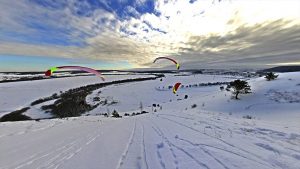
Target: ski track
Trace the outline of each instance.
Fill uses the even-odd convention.
[[[187,151],[180,147],[174,144],[168,139],[167,138],[159,127],[154,123],[152,124],[154,124],[153,129],[157,134],[157,135],[161,137],[163,141],[169,145],[171,147],[173,147],[185,154],[187,156],[197,164],[201,167],[203,167],[207,169],[209,169],[209,167],[208,166],[197,159],[191,154]],[[178,164],[175,160],[174,162],[175,166],[177,166],[178,169],[177,163]],[[174,152],[173,150],[173,154],[175,154]],[[176,158],[176,155],[175,156]]]
[[[41,131],[53,128],[54,127],[58,127],[58,126],[63,124],[63,122],[59,122],[55,121],[55,122],[47,126],[33,129],[32,130],[33,124],[29,125],[31,126],[24,127],[26,128],[25,131],[23,131],[15,133],[13,132],[9,134],[0,135],[0,139],[3,138],[7,137],[14,136],[22,135],[30,133],[35,132]]]
[[[135,167],[133,168],[142,169],[149,169],[149,163],[147,159],[146,143],[145,134],[145,127],[141,119],[137,120],[136,118],[135,122],[135,126],[131,136],[129,139],[127,147],[124,152],[121,158],[120,157],[118,168],[132,168],[133,165]]]
[[[175,167],[175,169],[179,169],[178,163],[179,164],[177,157],[177,155],[176,155],[172,146],[169,141],[167,141],[163,140],[167,143],[170,153],[171,152],[173,159],[173,163]],[[153,121],[151,119],[152,128],[155,132],[157,134],[161,137],[163,136],[160,134],[159,133],[155,127],[152,125],[155,125]]]
[[[144,162],[146,166],[146,169],[149,169],[149,164],[148,166],[146,151],[145,140],[145,136],[144,125],[142,125],[142,137],[143,141],[142,139],[142,144],[143,150],[142,148],[144,157]]]
[[[72,149],[76,143],[77,142],[79,141],[77,140],[74,141],[68,144],[66,144],[56,149],[55,150],[45,154],[39,154],[33,155],[33,158],[31,159],[25,160],[24,163],[13,168],[18,169],[19,169],[30,165],[39,160],[46,158],[46,157],[54,155],[54,157],[52,157],[48,160],[46,161],[51,161],[46,164],[46,165],[51,163],[55,159],[59,157],[62,153],[67,152],[67,151]],[[39,166],[38,168],[40,168]],[[34,158],[35,157],[37,158]],[[28,162],[25,162],[26,161]]]
[[[227,122],[216,120],[219,116],[211,115],[205,116],[200,121],[198,117],[192,117],[192,115],[183,116],[174,114],[148,114],[135,117],[131,132],[128,132],[129,138],[125,148],[120,158],[116,164],[116,169],[126,168],[149,169],[156,165],[156,168],[166,169],[171,168],[179,169],[186,165],[185,161],[190,161],[196,165],[191,165],[191,168],[203,168],[207,169],[216,168],[222,168],[227,169],[241,167],[235,163],[239,159],[243,160],[243,163],[256,164],[255,166],[259,168],[287,168],[282,161],[276,159],[283,156],[299,160],[300,158],[299,152],[295,149],[289,148],[292,143],[285,146],[280,143],[293,139],[297,142],[299,135],[293,133],[289,134],[282,132],[262,127],[256,127],[243,128],[242,124],[237,124],[231,121],[229,126],[227,125],[226,129],[222,130],[222,126],[226,126]],[[63,165],[66,161],[71,159],[100,137],[100,130],[97,125],[87,125],[87,123],[100,121],[91,121],[85,120],[83,121],[75,121],[75,123],[79,122],[84,127],[88,127],[87,130],[80,130],[80,133],[65,138],[56,143],[51,145],[51,148],[29,155],[21,161],[17,161],[7,166],[1,166],[5,169],[20,169],[24,168],[53,169],[63,168]],[[269,153],[274,155],[272,159],[267,159],[244,149],[227,140],[220,139],[231,133],[227,131],[235,132],[235,138],[240,136],[244,138],[253,137],[257,138],[253,145],[265,152],[269,150]],[[54,128],[64,122],[56,122],[36,128],[31,124],[24,127],[27,134]],[[192,141],[194,133],[206,140],[209,139],[212,144],[198,142]],[[193,131],[184,136],[176,131],[172,126]],[[156,160],[149,156],[149,145],[154,145],[154,151],[153,155],[156,155]],[[227,158],[223,158],[222,154],[235,159],[233,163]],[[199,128],[207,129],[207,131],[203,131]],[[72,121],[64,121],[72,124]],[[271,141],[273,141],[271,145],[267,145]],[[91,132],[86,131],[97,129]],[[77,137],[82,135],[85,137]],[[157,137],[159,139],[151,139]]]
[[[200,147],[203,152],[207,154],[207,155],[211,157],[224,168],[227,169],[229,169],[226,165],[214,156],[207,150],[202,147]],[[188,118],[180,116],[165,114],[159,114],[162,115],[166,115],[174,117],[181,118],[189,120],[193,120],[193,121],[196,119],[192,118]],[[161,129],[160,132],[162,133]]]
[[[56,169],[60,167],[65,161],[70,159],[77,154],[83,149],[91,143],[95,141],[100,135],[101,134],[97,134],[101,131],[96,130],[94,133],[89,136],[86,137],[81,140],[78,141],[77,144],[73,144],[70,148],[71,149],[65,150],[53,158],[52,157],[53,161],[48,163],[44,166],[40,167],[41,168],[54,168]],[[67,151],[70,150],[72,151]]]
[[[259,156],[255,154],[241,148],[236,146],[221,139],[217,137],[214,137],[205,133],[201,132],[201,131],[196,129],[192,127],[181,123],[171,119],[163,117],[161,117],[158,115],[157,117],[167,120],[174,123],[175,124],[176,124],[189,129],[196,132],[209,137],[213,139],[217,140],[225,144],[226,145],[230,146],[232,148],[237,149],[254,157],[258,159],[257,160],[253,160],[256,162],[266,167],[270,167],[274,168],[275,167],[271,164],[267,163],[264,162],[268,161],[262,157]],[[263,162],[260,162],[261,161]]]
[[[116,169],[120,169],[122,166],[124,162],[127,157],[128,151],[129,153],[129,148],[132,146],[134,137],[136,133],[136,122],[137,124],[136,119],[135,117],[134,123],[134,127],[133,127],[131,135],[124,151],[120,159],[119,160],[118,167],[117,165]]]
[[[8,169],[12,168],[16,169],[27,168],[35,168],[39,169],[44,168],[46,169],[51,168],[57,168],[66,160],[68,160],[81,151],[84,147],[85,146],[87,146],[94,141],[100,136],[99,131],[98,129],[90,134],[82,138],[78,138],[74,140],[75,139],[73,137],[69,137],[59,142],[59,143],[51,146],[54,147],[49,150],[44,150],[34,154],[20,162],[20,161],[8,166],[5,166],[4,169]],[[51,128],[56,125],[48,125],[52,127],[45,127],[42,129],[47,129]],[[73,140],[73,141],[70,142],[70,140]]]
[[[61,144],[62,144],[62,146],[60,146],[57,148],[47,153],[46,153],[43,151],[40,152],[33,155],[21,162],[19,162],[19,165],[13,164],[15,165],[3,167],[6,168],[16,168],[16,169],[24,167],[29,165],[39,160],[51,155],[55,154],[55,153],[70,147],[71,146],[73,146],[76,142],[77,140],[74,141],[68,144],[66,144],[64,143],[69,141],[63,140]],[[55,147],[60,144],[58,144],[53,147]]]

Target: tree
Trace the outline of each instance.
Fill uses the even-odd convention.
[[[121,117],[117,111],[115,109],[112,113],[112,117],[119,118]]]
[[[267,80],[267,81],[274,80],[279,76],[277,75],[276,75],[272,72],[268,72],[270,73],[267,73],[265,77]]]
[[[234,89],[233,90],[233,94],[235,94],[235,99],[238,99],[238,95],[241,93],[245,94],[250,93],[251,89],[247,81],[239,80],[240,79],[230,82],[230,88]]]

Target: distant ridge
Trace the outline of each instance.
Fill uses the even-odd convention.
[[[300,71],[300,65],[298,66],[281,66],[265,69],[261,71],[263,72],[295,72]]]

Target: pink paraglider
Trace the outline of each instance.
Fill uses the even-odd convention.
[[[87,72],[92,73],[98,76],[104,81],[105,81],[104,77],[101,74],[101,73],[96,70],[86,67],[78,66],[60,66],[58,67],[53,67],[48,70],[45,72],[45,76],[50,76],[52,75],[54,71],[56,71],[60,69],[70,69],[81,70]]]

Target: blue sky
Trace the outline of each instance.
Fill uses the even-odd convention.
[[[50,66],[73,65],[89,66],[99,69],[153,68],[168,66],[168,63],[152,64],[153,59],[160,56],[169,56],[176,59],[187,68],[201,68],[205,66],[209,68],[226,67],[242,65],[246,67],[262,67],[274,65],[292,65],[300,63],[300,58],[294,56],[300,53],[300,27],[300,2],[295,0],[255,0],[251,1],[235,0],[58,0],[20,0],[16,1],[2,0],[0,4],[0,71],[21,71],[44,70]]]
[[[131,66],[128,62],[124,61],[115,62],[103,61],[100,62],[92,60],[77,59],[71,58],[48,57],[30,56],[28,56],[6,55],[6,56],[2,55],[1,57],[0,55],[0,61],[2,69],[8,72],[23,71],[29,71],[46,70],[51,67],[59,65],[59,66],[68,65],[78,65],[91,67],[97,69],[126,69],[131,68]]]

